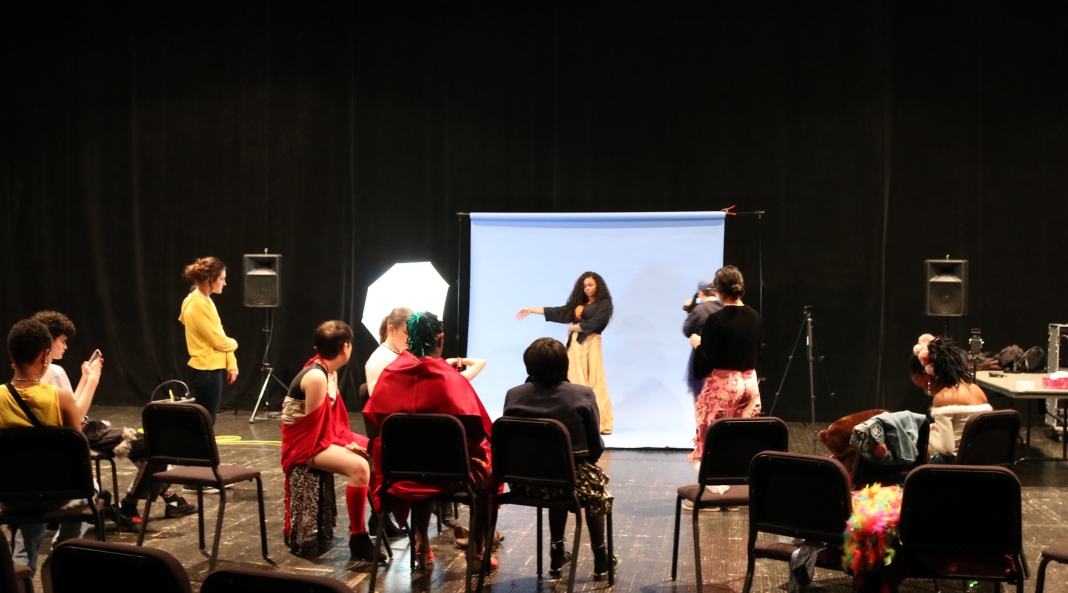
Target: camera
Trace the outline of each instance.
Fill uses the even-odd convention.
[[[984,342],[981,337],[979,328],[971,328],[971,336],[969,340],[970,351],[971,357],[980,356]]]

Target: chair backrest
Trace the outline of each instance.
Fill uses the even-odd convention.
[[[532,419],[501,417],[493,424],[491,441],[494,479],[499,482],[532,486],[556,487],[573,490],[575,484],[575,468],[569,432],[563,424],[554,419]]]
[[[1008,469],[993,466],[926,465],[913,470],[906,478],[898,529],[903,546],[911,551],[922,552],[1017,554],[1022,548],[1021,487],[1016,476]]]
[[[750,501],[750,543],[754,543],[757,531],[820,541],[840,543],[852,509],[852,498],[848,474],[840,462],[826,457],[778,452],[764,452],[755,456],[751,463],[749,483]]]
[[[741,418],[721,419],[712,423],[706,432],[701,464],[698,474],[698,483],[706,485],[744,484],[748,482],[751,461],[756,455],[765,451],[775,451],[784,452],[788,450],[788,429],[784,422],[774,417],[763,417],[759,418]]]
[[[453,416],[438,414],[407,414],[399,413],[390,415],[383,423],[381,431],[381,468],[384,479],[389,482],[402,481],[431,482],[454,481],[470,482],[468,449],[463,424]]]
[[[81,431],[73,428],[59,427],[27,428],[0,429],[0,474],[0,500],[8,502],[57,501],[93,498],[95,494],[89,445]]]
[[[1019,436],[1021,421],[1019,413],[1014,410],[999,410],[974,413],[965,423],[954,464],[960,465],[1011,465],[1015,460],[1015,446]]]
[[[142,413],[142,420],[145,433],[145,441],[150,461],[178,465],[212,467],[219,465],[219,455],[215,440],[212,420],[207,410],[198,404],[188,403],[154,402],[145,406]]]
[[[181,563],[167,552],[154,548],[115,543],[108,543],[82,539],[72,539],[63,542],[53,551],[51,576],[53,592],[58,593],[79,593],[89,590],[126,591],[151,591],[155,593],[191,593],[192,589],[187,573]],[[86,585],[92,581],[97,581],[97,586]]]
[[[216,570],[206,578],[200,591],[202,593],[351,593],[352,589],[337,580],[318,576],[248,569],[235,567]]]
[[[925,419],[919,427],[916,444],[917,450],[917,456],[914,462],[900,465],[884,465],[870,462],[858,450],[851,474],[853,487],[857,488],[874,483],[891,484],[901,484],[909,471],[928,462],[928,449],[930,433],[930,426],[929,421]]]

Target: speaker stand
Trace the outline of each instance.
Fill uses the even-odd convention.
[[[266,393],[272,379],[288,392],[288,386],[273,374],[273,368],[269,361],[269,352],[273,334],[273,318],[274,308],[266,308],[265,313],[265,324],[263,330],[266,336],[266,342],[263,361],[261,365],[261,375],[263,379],[257,400],[249,420],[250,424],[257,421],[257,413],[262,401],[267,415],[265,419],[280,418],[280,412],[271,412],[269,398]]]

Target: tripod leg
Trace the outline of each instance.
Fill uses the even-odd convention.
[[[257,412],[266,392],[268,386],[273,375],[273,368],[268,367],[267,373],[260,390],[259,396],[253,410],[249,420],[250,424],[254,422],[256,417]]]
[[[807,318],[802,324],[794,343],[785,369],[779,386],[777,390],[770,410],[768,414],[769,416],[773,416],[778,399],[787,376],[798,345],[801,337],[805,333],[807,321]]]

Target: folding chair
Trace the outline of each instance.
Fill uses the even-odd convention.
[[[470,474],[466,433],[460,420],[453,416],[438,414],[398,414],[391,415],[383,422],[381,430],[381,470],[383,481],[380,490],[380,505],[375,557],[379,556],[385,538],[384,527],[391,500],[405,500],[388,492],[395,482],[408,481],[423,483],[460,483],[464,490],[426,499],[419,502],[455,502],[470,506],[472,521],[476,512],[484,512],[488,523],[489,509],[476,509],[476,500]],[[467,552],[468,559],[464,590],[470,593],[471,567],[475,545],[468,545]],[[410,524],[409,531],[411,569],[415,571],[415,529]],[[374,592],[377,579],[377,566],[373,566],[369,591]],[[479,573],[478,591],[481,591],[486,570]],[[490,548],[486,548],[486,556],[483,567],[488,569]]]
[[[88,590],[149,591],[156,593],[191,593],[192,589],[187,573],[181,563],[169,553],[158,549],[138,547],[126,544],[97,542],[83,539],[72,539],[62,543],[54,550],[52,558],[52,586],[54,593],[81,593]],[[99,579],[99,586],[86,585],[91,579]]]
[[[776,452],[765,452],[755,456],[751,464],[749,485],[750,505],[747,572],[743,592],[750,593],[754,575],[756,559],[761,558],[788,562],[799,546],[778,542],[757,544],[758,532],[793,537],[824,544],[833,549],[840,547],[846,524],[852,512],[852,497],[848,473],[837,460],[818,456]],[[832,562],[817,561],[816,566],[841,571],[840,552]]]
[[[965,423],[954,465],[989,465],[1010,467],[1017,459],[1015,455],[1015,446],[1019,438],[1021,418],[1018,412],[1010,409],[974,413]]]
[[[94,482],[88,442],[79,429],[61,427],[9,428],[0,430],[0,462],[0,476],[6,476],[0,483],[0,499],[9,507],[0,511],[0,523],[11,526],[13,543],[16,526],[20,524],[78,522],[93,523],[102,542],[105,537],[102,513],[107,504],[103,498],[97,498]],[[72,507],[63,506],[67,501],[84,499],[90,502]],[[51,502],[61,509],[45,510]]]
[[[772,417],[758,418],[741,418],[717,420],[707,429],[697,484],[679,487],[676,500],[671,577],[674,582],[677,575],[678,555],[682,502],[688,499],[693,505],[692,529],[693,533],[697,589],[699,593],[703,590],[703,579],[700,546],[699,511],[703,508],[745,506],[749,505],[749,465],[754,456],[765,451],[786,451],[788,446],[788,428],[780,419]],[[714,485],[729,485],[728,491],[722,494],[707,489]]]
[[[261,547],[263,557],[269,561],[266,535],[263,490],[260,471],[239,466],[221,465],[210,414],[202,407],[191,403],[154,402],[147,405],[142,414],[149,463],[169,464],[182,467],[145,476],[152,483],[193,485],[197,488],[199,541],[200,551],[205,550],[203,491],[205,487],[216,488],[219,492],[219,506],[209,572],[216,567],[227,495],[225,485],[254,480],[257,485]],[[142,545],[150,518],[150,508],[158,493],[155,488],[146,503],[137,545]]]
[[[567,591],[573,591],[578,562],[583,520],[581,503],[575,490],[575,467],[569,432],[563,424],[553,419],[526,419],[503,417],[494,422],[492,434],[493,474],[498,483],[557,489],[564,491],[564,497],[553,501],[522,496],[514,492],[508,492],[497,497],[497,503],[533,507],[537,509],[537,577],[541,580],[543,569],[543,531],[542,508],[561,509],[574,514],[576,522]],[[612,514],[608,513],[606,520],[609,587],[614,585]],[[494,508],[492,521],[488,533],[491,538],[496,526],[497,513]]]
[[[944,578],[995,581],[1016,584],[1018,593],[1022,593],[1024,580],[1021,557],[1022,543],[1021,486],[1016,476],[1008,469],[992,466],[926,465],[913,470],[906,479],[898,528],[901,544],[900,552],[908,565],[908,578]]]
[[[1041,552],[1041,561],[1036,582],[1036,593],[1044,593],[1045,574],[1047,566],[1051,561],[1063,564],[1068,565],[1068,542],[1061,542],[1045,549]]]
[[[214,572],[205,579],[200,593],[351,593],[352,589],[339,581],[325,577],[241,568],[224,568]]]

